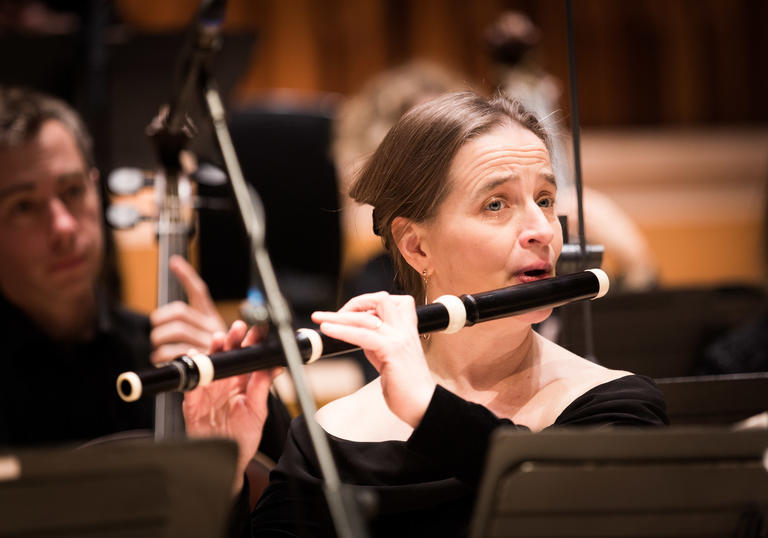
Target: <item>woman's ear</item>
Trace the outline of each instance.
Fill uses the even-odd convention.
[[[425,248],[424,235],[424,228],[422,225],[404,217],[396,217],[392,222],[391,227],[393,238],[398,249],[403,257],[410,266],[420,273],[428,264],[428,254]]]

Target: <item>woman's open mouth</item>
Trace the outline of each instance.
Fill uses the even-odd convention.
[[[518,279],[522,282],[530,282],[546,278],[550,278],[552,275],[550,270],[543,268],[536,269],[532,269],[523,271],[518,274]]]

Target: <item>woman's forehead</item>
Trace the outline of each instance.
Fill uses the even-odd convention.
[[[509,149],[522,148],[538,148],[545,151],[547,150],[546,146],[543,140],[528,128],[523,126],[516,122],[506,121],[483,133],[473,137],[466,141],[460,149],[461,150],[468,147],[487,146],[493,145]]]
[[[492,169],[513,169],[519,166],[533,166],[550,169],[551,165],[549,153],[543,141],[531,131],[521,126],[505,125],[496,128],[484,134],[469,140],[459,149],[451,163],[450,174],[454,178],[475,172],[486,172]]]

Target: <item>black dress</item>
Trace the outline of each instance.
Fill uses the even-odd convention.
[[[328,435],[331,448],[342,482],[353,485],[353,489],[373,491],[376,500],[369,523],[372,536],[419,537],[431,536],[450,537],[466,536],[490,434],[497,427],[504,425],[525,430],[529,429],[497,417],[485,407],[469,402],[438,386],[421,422],[407,441],[355,442]],[[261,537],[307,536],[316,537],[336,536],[320,486],[320,473],[303,416],[293,421],[282,458],[270,477],[270,483],[251,516],[250,535]],[[550,427],[607,425],[616,426],[660,426],[668,423],[663,396],[651,379],[641,376],[629,375],[594,387],[572,402]]]

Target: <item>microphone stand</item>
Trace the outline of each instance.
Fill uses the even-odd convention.
[[[572,0],[566,0],[566,19],[569,77],[572,133],[574,160],[574,175],[577,197],[577,205],[580,270],[586,269],[589,255],[585,236],[583,208],[583,186],[580,153],[580,131],[577,84],[577,78],[573,23]],[[582,305],[584,328],[584,356],[589,360],[596,363],[598,362],[594,352],[591,304],[587,302]]]
[[[310,391],[291,321],[291,314],[286,301],[280,291],[272,265],[264,245],[264,225],[258,217],[251,199],[256,193],[246,187],[226,124],[224,110],[218,92],[212,84],[208,84],[204,94],[214,126],[215,135],[220,147],[251,246],[251,251],[264,291],[272,323],[276,327],[287,365],[293,381],[300,406],[305,416],[307,426],[323,478],[323,487],[337,533],[342,538],[368,537],[354,497],[350,491],[343,489],[326,436],[314,417],[317,409]]]
[[[226,122],[225,110],[214,80],[210,73],[211,58],[220,45],[219,32],[223,17],[223,3],[215,0],[201,7],[198,28],[198,35],[179,102],[187,103],[196,90],[202,92],[204,100],[225,165],[237,204],[250,242],[253,261],[263,287],[272,323],[276,329],[295,388],[299,403],[304,415],[323,478],[323,489],[338,536],[342,538],[364,538],[368,536],[357,502],[351,491],[342,484],[325,433],[314,418],[317,409],[310,390],[295,337],[290,309],[280,290],[273,267],[265,246],[265,228],[262,214],[256,208],[262,204],[254,190],[249,190],[243,175]]]

